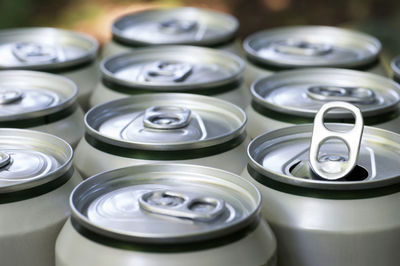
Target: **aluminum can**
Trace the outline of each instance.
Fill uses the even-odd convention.
[[[232,54],[207,48],[188,46],[164,46],[158,47],[140,48],[128,53],[106,58],[101,63],[102,80],[99,80],[97,86],[92,95],[89,102],[91,107],[110,100],[121,98],[142,93],[167,92],[180,92],[193,93],[214,96],[231,102],[243,108],[250,103],[250,91],[242,82],[242,75],[244,67],[244,63],[242,59]]]
[[[333,27],[321,26],[297,26],[293,27],[284,27],[258,32],[249,36],[244,40],[243,45],[248,60],[245,72],[245,82],[249,87],[256,79],[270,75],[275,72],[280,70],[296,68],[317,67],[354,68],[386,76],[388,75],[379,60],[379,55],[381,51],[381,44],[379,40],[369,35],[355,31]]]
[[[2,266],[28,265],[33,266],[53,266],[55,259],[54,249],[56,238],[70,213],[68,198],[74,187],[82,180],[77,171],[73,170],[72,163],[73,150],[66,142],[52,135],[36,131],[20,129],[2,129],[0,131],[0,210],[1,214],[0,225],[0,254]]]
[[[176,266],[191,265],[213,265],[217,266],[243,265],[256,266],[261,265],[272,266],[276,265],[276,241],[272,232],[260,215],[261,198],[259,192],[251,183],[236,175],[213,168],[190,165],[168,164],[155,164],[151,165],[139,165],[105,172],[84,181],[71,193],[70,204],[73,215],[61,231],[56,243],[56,266],[82,266],[91,265],[106,266],[117,265],[121,266],[135,265],[172,265]]]
[[[159,8],[146,10],[125,15],[116,20],[112,25],[112,40],[106,44],[102,52],[102,58],[109,56],[131,51],[139,47],[161,45],[177,45],[181,44],[210,47],[234,53],[240,56],[244,54],[240,41],[236,36],[239,25],[238,19],[230,15],[202,8],[184,7],[178,8]]]
[[[307,69],[283,71],[256,81],[251,88],[252,98],[252,104],[245,109],[248,118],[247,131],[250,137],[253,138],[267,131],[297,124],[312,123],[314,116],[322,105],[331,101],[344,101],[355,104],[361,109],[365,124],[400,133],[399,103],[400,99],[400,86],[388,78],[373,74],[354,70],[321,68]],[[337,110],[327,114],[327,122],[351,122],[352,116],[349,112]]]
[[[75,147],[84,133],[84,115],[82,110],[76,101],[77,93],[78,89],[74,83],[68,79],[61,76],[42,72],[17,70],[11,70],[9,71],[0,71],[0,127],[5,128],[28,128],[52,134],[57,136],[68,142],[71,146]]]
[[[391,68],[393,72],[393,79],[398,83],[400,83],[400,56],[396,56],[392,61],[391,64]]]
[[[246,116],[243,110],[228,102],[212,97],[190,94],[163,93],[165,94],[144,94],[112,101],[99,105],[89,110],[85,117],[86,135],[81,140],[76,148],[75,165],[81,174],[85,178],[104,171],[138,164],[162,162],[196,164],[224,169],[231,172],[240,174],[246,164],[246,150],[248,142],[245,131]]]
[[[361,111],[356,116],[356,124],[323,124],[323,117],[317,114],[318,123],[292,126],[268,132],[254,139],[248,147],[249,165],[242,175],[250,180],[259,188],[263,198],[262,213],[276,235],[278,246],[278,264],[284,266],[294,265],[299,266],[329,266],[344,265],[361,266],[384,265],[391,266],[398,265],[400,255],[397,249],[400,243],[400,172],[397,166],[400,161],[400,135],[386,130],[366,126],[363,128],[357,120],[362,120]],[[335,178],[335,173],[342,173],[343,168],[347,174]],[[321,169],[326,172],[320,177]]]
[[[88,99],[89,95],[96,85],[99,74],[98,68],[95,62],[99,46],[97,41],[92,37],[71,31],[54,28],[18,28],[16,29],[0,30],[0,56],[2,59],[0,63],[0,70],[7,70],[15,69],[24,70],[36,70],[60,74],[74,81],[78,87],[78,101],[85,110],[87,109]]]

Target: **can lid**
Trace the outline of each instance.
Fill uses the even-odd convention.
[[[400,79],[400,55],[396,56],[391,62],[391,67],[394,73],[394,77],[398,79]]]
[[[253,83],[251,87],[252,99],[263,107],[281,113],[304,117],[314,117],[323,104],[332,101],[343,101],[351,103],[359,107],[364,117],[370,117],[396,110],[400,101],[400,86],[391,80],[374,74],[351,70],[341,69],[320,68],[310,69],[294,70],[282,71],[273,75],[260,79]],[[327,118],[346,118],[351,117],[351,114],[343,110],[335,110],[327,114]]]
[[[400,170],[394,166],[400,162],[400,135],[384,130],[372,127],[364,126],[358,157],[354,170],[344,178],[337,180],[328,180],[320,177],[314,173],[309,165],[310,146],[313,128],[312,124],[293,126],[268,132],[255,138],[248,146],[249,165],[259,173],[273,180],[299,187],[333,190],[357,190],[383,187],[400,182]],[[328,139],[320,146],[318,157],[319,162],[328,161],[332,162],[349,161],[348,148],[341,139],[332,137]],[[324,125],[331,131],[338,132],[349,132],[355,125],[328,123]]]
[[[206,9],[189,7],[182,8],[160,8],[147,10],[126,15],[116,20],[112,26],[112,31],[113,37],[120,41],[129,45],[150,45],[173,44],[186,44],[202,46],[208,46],[217,45],[228,41],[234,38],[237,32],[239,24],[238,20],[234,17],[230,15]]]
[[[232,54],[214,49],[188,46],[163,46],[159,47],[139,48],[130,53],[109,57],[102,61],[101,66],[102,74],[105,79],[115,84],[126,86],[133,89],[159,90],[172,91],[187,91],[198,89],[212,88],[230,84],[231,83],[240,80],[244,68],[244,64],[243,60]]]
[[[354,31],[339,28],[323,26],[298,26],[294,27],[283,27],[259,32],[251,35],[244,40],[243,46],[248,57],[258,63],[279,67],[287,67],[291,68],[302,67],[359,67],[374,62],[378,57],[381,50],[381,44],[378,39],[366,34]]]
[[[192,165],[166,164],[151,164],[123,168],[99,174],[86,180],[76,187],[72,193],[70,199],[73,219],[86,228],[99,234],[119,240],[150,243],[168,243],[172,244],[211,239],[232,233],[247,226],[256,220],[259,212],[261,198],[257,189],[248,181],[236,175],[217,169]]]
[[[64,109],[72,105],[76,100],[78,90],[75,84],[68,79],[61,76],[41,72],[17,70],[8,71],[0,71],[0,122],[11,121],[28,118],[41,117]]]
[[[89,110],[85,117],[86,132],[96,139],[109,144],[125,148],[145,150],[184,150],[210,147],[224,143],[242,135],[245,129],[246,115],[242,109],[226,101],[210,97],[192,94],[164,93],[166,94],[143,94],[132,97],[115,100],[97,106]]]
[[[84,63],[92,61],[96,58],[99,45],[97,41],[93,38],[76,32],[53,28],[19,28],[15,29],[0,30],[0,56],[2,59],[0,63],[0,69],[18,69],[41,70],[51,70],[75,66]]]
[[[11,129],[2,129],[0,131],[0,195],[28,189],[39,186],[54,180],[67,172],[72,165],[72,159],[73,153],[72,149],[66,142],[59,138],[52,135],[31,130]]]

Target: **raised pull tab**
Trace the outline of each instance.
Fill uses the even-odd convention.
[[[145,127],[155,129],[174,129],[186,127],[190,123],[191,117],[191,113],[190,109],[184,107],[170,106],[154,106],[146,109],[143,122]]]
[[[55,62],[58,58],[58,54],[56,48],[53,46],[42,44],[30,42],[20,42],[14,44],[12,48],[12,52],[15,57],[19,60],[23,62],[33,63],[50,62]]]
[[[152,213],[169,216],[180,218],[190,219],[196,221],[207,222],[213,220],[223,213],[225,208],[225,203],[223,200],[211,197],[204,197],[189,193],[185,193],[185,194],[168,190],[161,190],[159,191],[153,191],[143,194],[139,199],[139,205],[141,209]]]
[[[374,91],[370,89],[361,87],[350,87],[330,86],[326,86],[320,85],[322,86],[312,86],[307,89],[307,93],[308,97],[316,100],[325,101],[341,101],[357,103],[365,103],[365,104],[374,102],[376,100]]]
[[[163,21],[159,23],[159,30],[169,34],[179,34],[189,32],[195,30],[198,26],[198,22],[194,20],[171,19],[170,19],[169,20]]]
[[[328,44],[316,43],[300,40],[296,40],[288,39],[290,40],[279,41],[272,44],[273,49],[277,52],[285,54],[297,55],[310,56],[317,56],[324,55],[332,51],[332,46]]]
[[[358,157],[363,130],[363,120],[361,112],[356,106],[345,102],[330,102],[323,105],[316,115],[314,121],[309,158],[312,170],[321,178],[329,180],[336,180],[342,178],[351,172],[356,165]],[[331,110],[339,108],[352,112],[355,117],[355,125],[349,132],[336,132],[328,130],[325,126],[323,121],[325,114]],[[320,149],[323,143],[330,139],[338,139],[344,142],[348,149],[348,158],[346,162],[341,155],[327,155],[322,158],[318,158]]]
[[[5,87],[0,87],[0,105],[4,105],[12,103],[22,99],[23,97],[23,93],[19,90],[11,88]]]
[[[159,61],[161,62],[156,62],[146,66],[142,74],[145,81],[150,82],[156,82],[154,81],[163,82],[182,82],[188,78],[191,74],[193,69],[192,65],[187,63],[175,62]]]
[[[7,165],[11,162],[11,156],[9,154],[2,152],[0,152],[0,168],[1,168]]]

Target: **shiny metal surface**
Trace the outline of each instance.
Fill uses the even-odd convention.
[[[116,146],[135,149],[156,150],[177,150],[182,149],[186,150],[204,147],[211,147],[215,145],[223,143],[236,137],[243,133],[246,121],[246,117],[243,111],[239,108],[227,102],[204,96],[188,94],[180,94],[171,93],[167,94],[146,94],[128,98],[112,101],[92,108],[85,116],[86,132],[95,138]],[[185,126],[179,128],[161,129],[148,128],[144,122],[146,121],[146,110],[158,106],[166,106],[178,109],[182,108],[190,110],[191,114],[190,122]],[[163,119],[158,119],[158,123],[170,122],[177,117],[165,114]]]
[[[148,45],[171,44],[210,45],[217,45],[233,39],[236,34],[239,24],[236,18],[230,15],[205,9],[197,8],[186,7],[182,8],[164,8],[152,9],[126,15],[116,20],[112,26],[112,32],[114,37],[129,45]]]
[[[295,27],[286,27],[263,31],[251,35],[245,39],[243,45],[248,57],[257,62],[269,65],[281,67],[315,67],[319,66],[340,67],[359,67],[371,63],[377,59],[381,49],[381,43],[375,38],[366,34],[354,31],[332,27],[320,26],[297,26]]]
[[[14,69],[49,70],[73,66],[94,60],[98,49],[98,43],[91,37],[85,35],[70,31],[52,28],[20,28],[16,29],[0,30],[0,56],[3,60],[0,64],[0,69]]]
[[[400,56],[396,56],[391,62],[391,68],[393,72],[393,78],[398,82],[400,79]]]
[[[232,82],[240,80],[244,66],[244,62],[237,56],[208,48],[185,46],[167,46],[159,47],[141,48],[133,51],[128,54],[118,55],[106,58],[101,64],[101,70],[104,78],[116,84],[127,86],[133,90],[136,89],[175,91],[179,90],[188,92],[194,89],[200,89],[211,88],[228,84]]]
[[[79,107],[75,107],[78,90],[75,84],[71,81],[61,76],[40,72],[32,71],[10,70],[8,71],[0,71],[0,121],[3,127],[17,127],[28,128],[56,135],[64,139],[70,144],[75,147],[82,136],[84,131],[83,112]]]
[[[345,177],[352,171],[356,165],[358,159],[361,139],[364,125],[361,111],[354,105],[344,102],[330,102],[323,105],[316,115],[314,121],[310,147],[309,154],[309,160],[310,166],[313,172],[323,179],[328,180],[337,180]],[[351,112],[355,118],[355,123],[353,128],[345,132],[339,132],[327,128],[324,123],[324,116],[330,111],[336,108],[344,109]],[[346,146],[348,150],[347,152],[348,156],[346,161],[341,160],[342,157],[334,153],[328,153],[324,156],[328,160],[320,160],[319,153],[322,146],[330,139],[335,139],[343,142]]]
[[[116,239],[140,242],[165,243],[175,243],[190,242],[214,238],[232,233],[248,225],[256,220],[261,199],[258,191],[247,181],[227,172],[211,168],[191,165],[161,164],[151,164],[118,169],[97,175],[85,181],[75,189],[71,196],[70,202],[73,214],[73,219],[86,228],[102,235],[108,236]]]
[[[2,266],[28,265],[35,266],[54,266],[54,247],[56,238],[62,226],[70,213],[68,206],[68,197],[74,187],[82,180],[77,171],[72,172],[72,160],[73,152],[71,147],[64,141],[52,135],[30,130],[10,129],[1,128],[0,133],[1,166],[0,171],[0,211],[2,215],[0,222],[0,254]]]

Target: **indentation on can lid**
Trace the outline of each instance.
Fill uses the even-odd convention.
[[[138,76],[138,81],[153,82],[183,82],[192,74],[193,66],[192,64],[184,62],[162,61],[158,61],[156,62],[152,62],[144,65],[141,72]]]
[[[333,51],[333,46],[326,43],[321,43],[311,42],[306,40],[292,39],[288,39],[286,40],[278,41],[271,43],[271,48],[277,52],[285,54],[295,55],[310,56],[318,56],[325,55]]]
[[[0,168],[1,168],[7,165],[11,162],[11,158],[10,155],[4,152],[0,152]]]
[[[159,22],[159,30],[165,33],[172,34],[180,34],[192,31],[198,28],[198,22],[195,20],[189,20],[172,18]]]
[[[148,128],[157,129],[175,129],[185,127],[190,123],[191,117],[191,113],[190,109],[184,107],[174,106],[152,106],[154,107],[147,108],[144,115],[143,122],[144,126]]]
[[[4,105],[8,104],[13,103],[22,99],[24,95],[21,90],[15,89],[15,88],[0,86],[0,105]]]
[[[56,46],[41,43],[33,42],[18,42],[12,45],[12,53],[16,58],[22,62],[31,63],[36,63],[53,62],[58,61],[61,52]]]
[[[360,87],[351,87],[324,85],[318,86],[310,86],[307,90],[307,96],[315,100],[326,101],[343,101],[347,102],[356,103],[370,104],[376,101],[375,93],[372,89]]]

